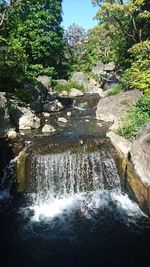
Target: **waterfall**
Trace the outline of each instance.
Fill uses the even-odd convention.
[[[34,174],[33,185],[34,189],[37,193],[35,195],[36,203],[45,203],[56,198],[70,196],[84,192],[95,191],[99,190],[106,189],[120,188],[120,181],[114,160],[110,157],[102,155],[99,151],[91,152],[84,151],[84,150],[80,153],[75,153],[69,150],[65,151],[67,152],[53,154],[43,155],[36,155],[33,159],[32,165]]]

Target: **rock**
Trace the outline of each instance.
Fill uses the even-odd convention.
[[[43,84],[39,81],[37,80],[32,82],[24,84],[24,88],[20,90],[19,88],[17,91],[18,95],[20,95],[20,99],[27,104],[29,104],[30,108],[36,112],[40,112],[42,111],[42,107],[46,97],[47,93],[47,88],[45,88]]]
[[[132,144],[129,156],[130,156],[129,159],[127,167],[126,182],[126,188],[129,193],[138,203],[141,208],[146,214],[150,216],[150,123],[149,123],[142,129],[139,135],[136,140]]]
[[[58,99],[55,100],[44,104],[43,108],[43,112],[49,113],[50,112],[56,112],[62,110],[63,110],[64,107]]]
[[[100,100],[97,107],[96,114],[96,118],[107,122],[114,122],[120,118],[121,118],[126,115],[130,107],[137,102],[137,101],[142,95],[143,94],[139,91],[137,90],[134,90],[130,91],[122,92],[116,95],[100,99]]]
[[[150,122],[142,130],[136,140],[132,143],[126,140],[122,137],[112,132],[107,133],[107,137],[109,137],[112,143],[116,149],[120,160],[118,165],[121,179],[124,189],[139,205],[144,212],[150,217]]]
[[[20,130],[27,130],[36,129],[40,127],[40,119],[34,114],[30,108],[17,106],[15,109],[13,109],[10,111],[11,117],[13,121],[15,126]]]
[[[38,76],[37,81],[40,81],[38,82],[42,83],[42,84],[48,91],[51,87],[51,77],[44,75],[40,76]]]
[[[98,61],[95,67],[92,68],[92,72],[97,75],[101,75],[103,73],[105,65],[103,65],[105,64],[100,61]]]
[[[59,117],[58,119],[58,123],[59,122],[67,123],[67,119],[63,117]]]
[[[121,156],[125,158],[127,157],[129,152],[131,148],[131,142],[127,140],[123,137],[111,131],[106,134],[107,136],[108,137],[109,137],[112,143],[116,149],[119,153],[119,155],[123,155]]]
[[[98,126],[101,127],[104,125],[101,123],[97,123]]]
[[[27,155],[25,149],[23,149],[19,154],[17,158],[16,165],[16,177],[18,185],[17,187],[17,191],[19,192],[23,192],[25,191],[26,179],[26,163]]]
[[[64,90],[65,91],[62,91],[60,95],[63,96],[68,96],[68,92]]]
[[[68,113],[67,111],[67,116],[70,117],[71,117],[72,114],[70,110]]]
[[[7,132],[7,139],[10,140],[15,140],[17,137],[17,132],[15,130],[11,129]]]
[[[90,79],[89,82],[89,87],[92,88],[98,85],[97,84],[97,83],[95,79]]]
[[[84,95],[83,92],[82,92],[79,90],[75,88],[72,88],[69,93],[69,97],[74,97],[83,96]]]
[[[71,80],[72,81],[76,82],[81,85],[83,85],[85,89],[88,89],[89,85],[88,87],[88,80],[86,76],[83,72],[75,72],[72,77]]]
[[[109,62],[109,63],[104,65],[104,70],[107,71],[114,71],[116,69],[116,65],[115,62]]]
[[[100,88],[96,86],[87,91],[87,94],[99,94],[100,97],[104,97],[105,95],[105,94],[102,88]]]
[[[42,129],[42,133],[51,133],[56,131],[56,129],[52,126],[48,124],[45,124],[43,128]]]
[[[49,117],[51,115],[49,113],[43,112],[43,116],[45,117]]]
[[[150,123],[143,128],[138,137],[133,143],[130,153],[131,153],[131,159],[132,161],[136,172],[139,176],[144,184],[150,186]]]
[[[7,102],[6,95],[6,93],[4,92],[0,92],[0,136],[3,136],[7,131],[8,133],[8,131],[10,127],[10,121]]]

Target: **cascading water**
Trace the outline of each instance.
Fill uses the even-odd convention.
[[[150,225],[149,220],[142,212],[136,203],[129,199],[129,197],[121,191],[120,180],[115,163],[115,153],[105,138],[106,128],[100,132],[100,130],[93,119],[88,117],[85,122],[86,110],[85,108],[83,114],[81,108],[78,115],[73,109],[73,118],[62,131],[62,136],[35,138],[33,141],[33,147],[28,150],[32,152],[32,157],[31,170],[27,173],[33,177],[27,177],[27,187],[25,192],[16,198],[7,212],[2,215],[5,217],[0,217],[0,222],[2,226],[0,229],[0,266],[5,267],[100,267],[148,267],[150,264],[150,256],[149,252],[150,246]]]
[[[81,153],[73,153],[69,150],[63,153],[57,154],[53,154],[38,156],[33,159],[33,166],[37,191],[36,198],[37,196],[37,203],[49,201],[55,198],[63,197],[77,193],[89,191],[94,191],[102,189],[120,188],[120,179],[117,172],[114,160],[111,158],[107,158],[102,160],[100,152],[95,152],[89,153],[85,152]]]

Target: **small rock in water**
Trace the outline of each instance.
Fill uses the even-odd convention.
[[[59,117],[61,118],[58,118],[58,122],[61,122],[66,123],[67,121],[67,119],[63,117]]]
[[[84,120],[87,122],[89,122],[89,119]]]
[[[81,140],[79,141],[80,145],[83,145],[84,144],[83,140]]]
[[[43,112],[44,117],[49,117],[51,115],[49,113],[45,112]]]
[[[68,113],[67,111],[67,116],[70,117],[72,113],[69,111]]]
[[[7,132],[7,136],[8,140],[13,140],[17,138],[17,132],[14,130],[10,130]]]
[[[42,128],[42,133],[55,132],[56,130],[54,127],[48,124],[44,124],[46,125]]]
[[[96,124],[100,127],[102,127],[102,123],[98,123]]]

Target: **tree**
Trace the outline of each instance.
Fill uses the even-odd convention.
[[[37,76],[40,74],[46,74],[50,76],[55,75],[55,77],[61,76],[61,69],[64,73],[64,68],[60,68],[63,66],[65,60],[64,55],[65,45],[63,37],[64,32],[61,26],[62,18],[62,0],[23,0],[19,1],[12,1],[8,4],[4,0],[0,5],[0,9],[1,15],[6,10],[7,15],[7,19],[3,19],[3,26],[0,30],[0,37],[2,48],[5,42],[5,53],[2,53],[1,56],[4,62],[9,61],[9,57],[10,53],[8,51],[16,49],[16,42],[17,44],[17,48],[16,52],[18,51],[18,47],[20,47],[21,54],[23,53],[26,59],[27,65],[23,69],[28,76]],[[12,53],[11,54],[11,62],[13,62]],[[3,68],[1,63],[0,67]],[[14,62],[16,59],[14,56]]]
[[[131,1],[123,3],[123,1],[103,1],[98,11],[96,16],[99,21],[104,24],[109,33],[110,37],[112,41],[111,44],[113,48],[116,59],[120,64],[128,63],[129,58],[130,60],[130,55],[128,51],[133,45],[139,42],[144,41],[149,38],[150,32],[150,7],[147,0],[131,0]],[[99,3],[102,1],[98,1]]]

